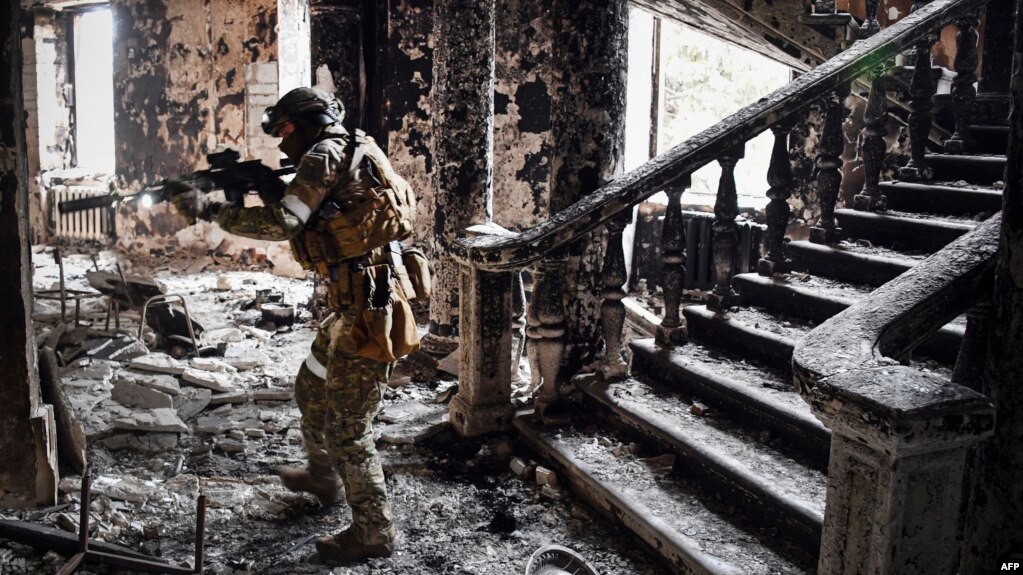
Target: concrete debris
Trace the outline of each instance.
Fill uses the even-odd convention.
[[[210,405],[238,404],[243,403],[247,403],[250,399],[248,391],[238,390],[231,392],[218,394],[211,397],[210,401]]]
[[[437,367],[439,370],[455,376],[459,376],[461,355],[460,347],[440,361]]]
[[[513,473],[520,477],[527,477],[533,475],[534,467],[519,457],[513,457],[510,462],[509,466]]]
[[[204,343],[212,345],[220,343],[240,343],[245,339],[245,335],[240,329],[233,327],[227,328],[220,328],[204,332],[201,338]]]
[[[122,379],[115,382],[111,394],[112,399],[125,406],[147,409],[164,408],[173,408],[173,399],[169,394],[142,386],[132,381]]]
[[[541,494],[545,497],[552,500],[558,501],[564,498],[564,494],[561,490],[554,486],[548,485],[543,485],[541,488]]]
[[[420,411],[415,417],[411,416],[391,425],[381,426],[380,433],[380,440],[394,444],[415,444],[431,437],[449,427],[448,410],[446,406],[434,405],[427,411]]]
[[[535,471],[536,483],[542,486],[546,486],[557,487],[558,485],[557,475],[551,470],[542,466],[537,466]]]
[[[130,361],[129,366],[135,369],[146,371],[175,375],[182,375],[188,367],[185,363],[175,359],[168,355],[163,353],[152,353],[148,355],[136,358]]]
[[[124,450],[129,450],[144,453],[161,453],[176,448],[178,443],[178,433],[144,433],[140,434],[128,433],[118,433],[98,440],[99,444],[113,451]]]
[[[205,388],[187,387],[182,389],[180,395],[174,398],[174,404],[173,406],[182,420],[187,421],[199,414],[211,404],[212,395],[212,391]]]
[[[216,289],[219,291],[230,291],[234,289],[234,284],[231,276],[221,275],[217,277],[216,284]]]
[[[702,416],[708,415],[710,408],[706,405],[698,401],[694,400],[690,409],[690,411],[693,415]]]
[[[263,352],[257,349],[246,347],[228,347],[224,355],[223,361],[241,371],[247,371],[270,363],[268,356]]]
[[[114,428],[130,431],[169,432],[187,433],[189,429],[172,408],[161,408],[147,411],[134,412],[130,417],[114,419]]]
[[[206,388],[219,393],[223,393],[235,391],[234,379],[229,374],[205,371],[191,368],[187,368],[182,371],[182,380],[191,384]]]
[[[240,426],[237,422],[215,415],[199,417],[194,428],[196,432],[211,435],[218,435],[223,434],[230,430],[239,428]]]
[[[217,448],[224,452],[229,454],[244,453],[247,449],[247,443],[241,440],[230,438],[221,438],[216,440],[215,444]]]
[[[233,366],[217,358],[198,357],[190,360],[191,367],[204,371],[226,373],[235,373],[239,370]]]
[[[383,409],[377,417],[381,421],[387,423],[395,423],[403,420],[423,417],[431,413],[439,412],[435,406],[429,406],[416,401],[408,401],[410,402],[398,403],[389,405]]]
[[[294,396],[294,392],[292,389],[278,388],[270,388],[268,389],[261,389],[253,392],[253,401],[290,401]]]
[[[273,334],[273,332],[268,331],[247,325],[242,325],[240,328],[243,332],[265,343],[269,342]]]

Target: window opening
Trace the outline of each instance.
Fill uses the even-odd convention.
[[[113,81],[113,34],[112,15],[108,6],[75,13],[73,29],[74,111],[76,166],[94,172],[113,173],[115,161]]]

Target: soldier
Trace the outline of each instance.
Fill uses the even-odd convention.
[[[346,531],[317,540],[316,549],[327,560],[341,562],[392,555],[396,536],[380,460],[375,447],[371,425],[396,358],[418,347],[418,339],[408,302],[407,278],[401,265],[399,240],[410,233],[415,201],[406,182],[394,173],[385,155],[375,143],[359,131],[351,136],[341,125],[345,108],[336,98],[317,88],[296,88],[265,112],[262,128],[269,135],[281,138],[279,147],[298,168],[280,203],[256,207],[217,203],[195,190],[173,196],[175,208],[192,223],[198,218],[216,222],[225,230],[241,236],[274,241],[289,240],[296,259],[306,268],[319,273],[326,284],[331,317],[324,321],[296,378],[295,391],[309,463],[305,469],[281,468],[278,473],[287,489],[315,494],[324,504],[336,503],[344,492],[354,520]],[[390,200],[390,211],[380,208],[382,192],[394,190],[411,196],[412,207],[402,198]]]

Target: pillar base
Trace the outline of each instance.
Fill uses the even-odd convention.
[[[685,345],[688,341],[688,330],[684,323],[678,326],[659,326],[655,336],[655,340],[659,346],[670,348],[676,346]]]
[[[813,243],[823,245],[833,244],[839,242],[843,236],[843,231],[840,227],[827,228],[815,226],[811,228],[809,240]]]
[[[776,262],[767,258],[762,258],[758,261],[757,268],[757,273],[762,276],[770,277],[777,273],[786,273],[791,271],[791,261],[787,258],[779,262]]]
[[[856,194],[853,199],[853,209],[860,211],[869,211],[874,212],[885,211],[887,208],[887,196],[881,195],[876,197],[863,194]]]
[[[933,169],[929,166],[916,166],[911,163],[911,164],[901,168],[898,173],[900,179],[915,182],[921,182],[930,181],[933,177]]]
[[[974,143],[970,140],[964,140],[954,136],[945,141],[943,145],[944,151],[947,153],[957,154],[971,152],[974,147]]]
[[[455,351],[459,345],[459,337],[441,336],[431,333],[427,333],[421,340],[420,345],[420,351],[440,359],[446,357]]]
[[[512,403],[488,404],[470,404],[462,395],[455,395],[452,399],[449,407],[450,423],[459,435],[463,437],[474,437],[491,433],[512,431],[512,421],[515,412]]]

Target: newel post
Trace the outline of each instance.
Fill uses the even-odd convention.
[[[957,553],[956,534],[966,453],[969,448],[992,434],[994,407],[973,390],[951,385],[902,365],[888,368],[861,369],[830,377],[832,387],[864,390],[864,394],[811,394],[814,414],[833,432],[828,471],[827,497],[818,570],[819,575],[893,575],[955,572]],[[892,406],[891,389],[906,390]]]
[[[511,384],[513,372],[513,348],[514,290],[517,272],[496,272],[483,270],[463,260],[460,264],[460,312],[459,326],[461,337],[458,393],[451,400],[449,411],[451,424],[461,436],[469,437],[510,430],[514,411],[511,401]],[[492,234],[496,232],[508,233],[492,223],[468,228],[467,235]]]

